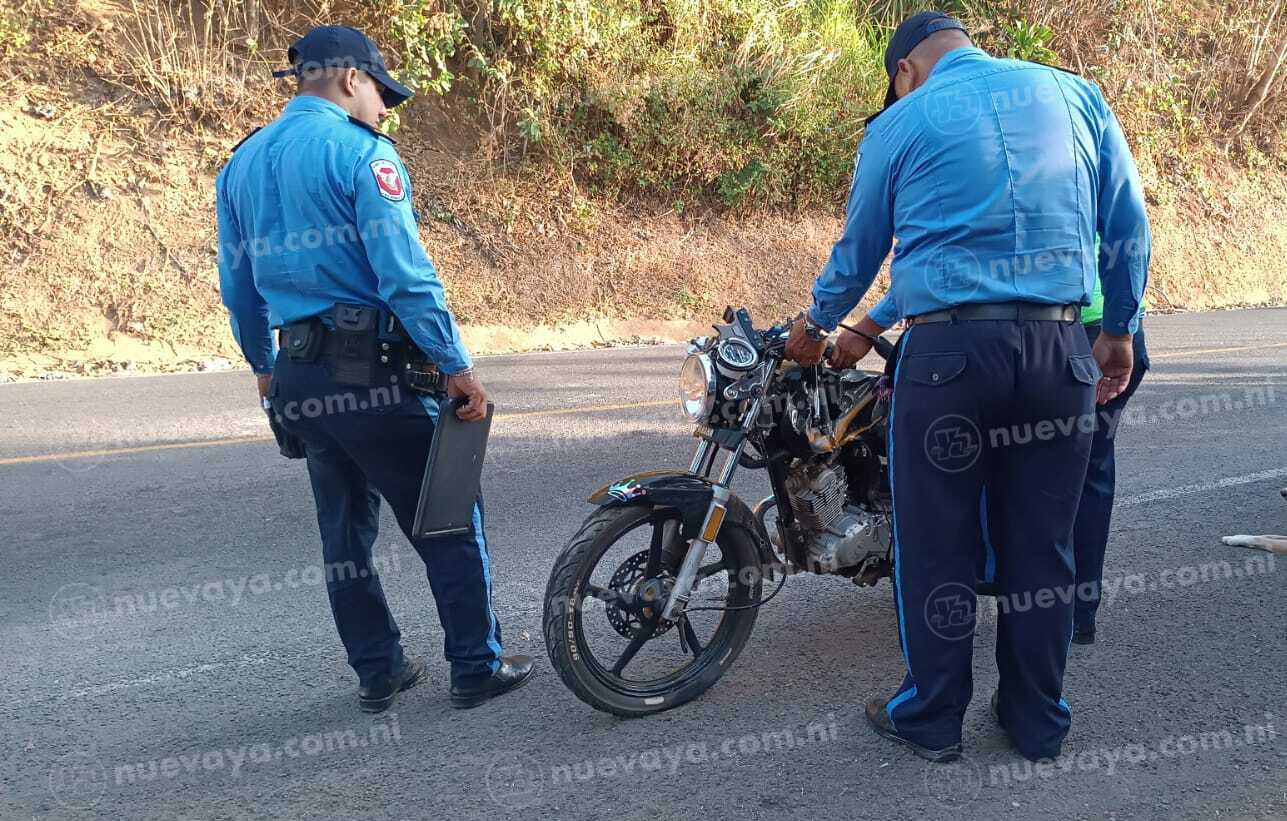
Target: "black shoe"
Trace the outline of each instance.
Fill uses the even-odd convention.
[[[534,669],[534,661],[530,656],[520,656],[502,657],[497,671],[477,685],[466,687],[454,685],[450,689],[451,706],[458,709],[467,709],[476,707],[491,699],[518,688],[528,681]]]
[[[1072,637],[1072,643],[1080,645],[1091,645],[1095,643],[1095,637],[1096,633],[1094,627],[1086,630],[1080,629],[1074,629]]]
[[[394,702],[398,693],[412,688],[422,680],[426,671],[426,663],[422,658],[412,657],[404,660],[403,668],[394,676],[381,677],[368,686],[360,687],[358,692],[360,709],[365,712],[378,713],[387,710]]]
[[[867,720],[879,735],[906,745],[919,757],[937,763],[945,763],[959,759],[962,754],[962,747],[959,743],[937,750],[924,747],[898,734],[891,723],[886,710],[887,699],[874,699],[867,702],[865,711]]]

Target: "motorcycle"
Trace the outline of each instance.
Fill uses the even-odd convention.
[[[596,507],[556,559],[545,594],[543,625],[549,660],[575,696],[599,710],[621,716],[642,716],[678,707],[704,693],[731,667],[750,637],[760,607],[780,593],[788,577],[805,572],[849,577],[859,586],[871,586],[892,573],[892,504],[885,448],[890,392],[884,374],[822,365],[803,367],[784,359],[790,322],[757,331],[747,310],[727,308],[713,335],[694,339],[680,373],[680,403],[699,441],[688,470],[656,470],[632,475],[596,491],[588,501]],[[751,508],[729,488],[738,467],[766,472],[771,493]],[[874,349],[888,361],[894,346],[878,337]],[[764,597],[766,580],[777,587]]]

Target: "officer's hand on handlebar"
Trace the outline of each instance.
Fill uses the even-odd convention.
[[[460,406],[456,412],[458,418],[463,421],[474,422],[483,420],[486,416],[487,394],[471,368],[458,374],[449,375],[447,381],[447,391],[449,398],[455,399],[462,398],[467,399],[466,403]]]
[[[874,343],[866,337],[848,330],[843,330],[834,343],[828,350],[828,362],[833,368],[840,369],[851,368],[869,353]]]
[[[852,368],[874,348],[879,356],[888,359],[892,352],[892,345],[880,336],[886,328],[865,315],[854,327],[840,323],[843,330],[832,349],[828,353],[828,360],[832,367],[839,369]]]
[[[809,366],[816,365],[821,362],[828,343],[826,338],[814,339],[808,335],[803,314],[793,321],[788,339],[784,351],[784,357],[801,365]]]
[[[1103,375],[1096,388],[1098,404],[1103,405],[1119,395],[1124,391],[1130,379],[1134,363],[1132,335],[1118,336],[1101,333],[1093,347],[1093,354]]]
[[[258,393],[261,403],[266,400],[272,379],[272,373],[267,374],[256,374]]]

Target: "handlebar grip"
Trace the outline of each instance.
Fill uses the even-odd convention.
[[[882,336],[877,336],[874,341],[873,348],[880,357],[888,361],[894,353],[894,345]]]

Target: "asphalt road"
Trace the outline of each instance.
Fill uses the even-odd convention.
[[[1287,814],[1287,560],[1221,545],[1221,534],[1287,532],[1287,508],[1277,490],[1287,483],[1287,310],[1261,310],[1149,318],[1153,364],[1119,438],[1119,497],[1106,575],[1119,589],[1101,612],[1099,644],[1074,648],[1065,690],[1075,717],[1064,760],[1049,768],[1032,769],[1010,752],[986,709],[996,676],[988,614],[976,638],[975,693],[966,721],[967,761],[948,767],[930,765],[870,733],[860,714],[865,698],[891,694],[903,674],[890,588],[858,589],[840,578],[798,577],[761,614],[751,643],[727,678],[697,702],[650,719],[623,721],[592,711],[566,691],[546,661],[540,631],[541,596],[553,558],[587,513],[590,490],[638,469],[686,464],[693,444],[672,405],[679,347],[488,358],[479,366],[503,413],[494,430],[485,479],[498,606],[510,650],[539,656],[538,678],[522,691],[471,712],[449,710],[440,632],[421,564],[388,517],[376,552],[384,561],[385,588],[411,650],[431,658],[430,678],[377,721],[360,713],[318,576],[320,553],[304,467],[280,458],[267,441],[245,372],[0,386],[0,516],[6,572],[0,575],[0,635],[6,686],[0,698],[0,817],[172,819],[813,818],[1285,818]],[[752,496],[760,485],[749,476],[740,486]]]

